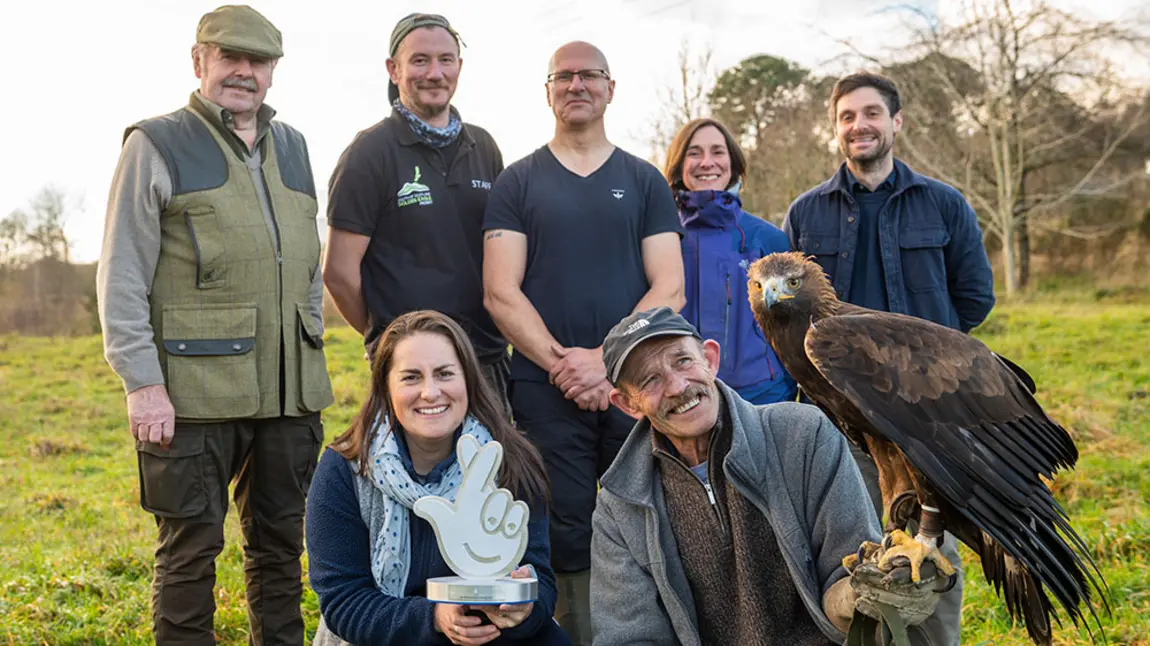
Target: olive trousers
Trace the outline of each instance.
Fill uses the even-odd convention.
[[[303,531],[306,495],[324,437],[319,413],[302,416],[200,424],[176,421],[173,442],[167,447],[137,441],[141,507],[155,515],[158,531],[152,590],[153,634],[157,645],[215,645],[213,622],[215,607],[216,558],[224,548],[224,521],[227,514],[229,486],[234,483],[234,499],[240,522],[249,627],[249,645],[303,645],[304,626],[301,614]]]

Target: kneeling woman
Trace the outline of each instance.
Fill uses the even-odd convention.
[[[348,430],[335,439],[320,459],[309,491],[306,526],[310,581],[319,599],[322,618],[316,645],[441,644],[445,639],[455,644],[571,644],[552,618],[556,597],[555,578],[549,564],[547,485],[539,453],[507,421],[494,391],[481,376],[478,359],[462,328],[438,312],[418,311],[398,317],[382,334],[371,362],[371,395]],[[462,477],[454,447],[463,433],[474,435],[481,445],[493,439],[503,444],[504,456],[496,483],[531,506],[528,546],[521,566],[511,576],[528,576],[531,568],[538,579],[538,600],[529,604],[473,606],[433,603],[424,596],[427,578],[453,575],[441,555],[432,525],[412,512],[415,501],[426,494],[454,499]]]

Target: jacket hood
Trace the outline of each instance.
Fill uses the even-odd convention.
[[[702,190],[704,191],[680,191],[676,196],[681,224],[685,227],[702,226],[727,230],[734,226],[738,216],[742,211],[741,199],[734,193],[727,191]]]

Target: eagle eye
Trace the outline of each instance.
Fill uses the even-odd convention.
[[[787,279],[786,284],[788,288],[793,289],[797,289],[801,284],[801,279],[796,277],[791,278]]]
[[[757,280],[753,282],[756,289],[761,290],[762,288],[762,282]]]

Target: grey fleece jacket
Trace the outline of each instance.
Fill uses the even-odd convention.
[[[846,637],[832,625],[822,609],[822,595],[847,572],[841,567],[841,557],[855,552],[863,540],[877,541],[882,535],[862,480],[844,437],[816,407],[793,402],[757,407],[745,401],[721,382],[716,382],[730,409],[733,428],[732,446],[722,466],[728,481],[767,517],[777,537],[786,566],[809,613],[830,642],[841,643]],[[700,644],[693,599],[671,528],[652,450],[652,428],[647,420],[638,422],[602,480],[593,520],[591,583],[591,612],[595,646]],[[959,622],[928,622],[912,629],[911,640],[917,645],[946,646],[959,643]]]

